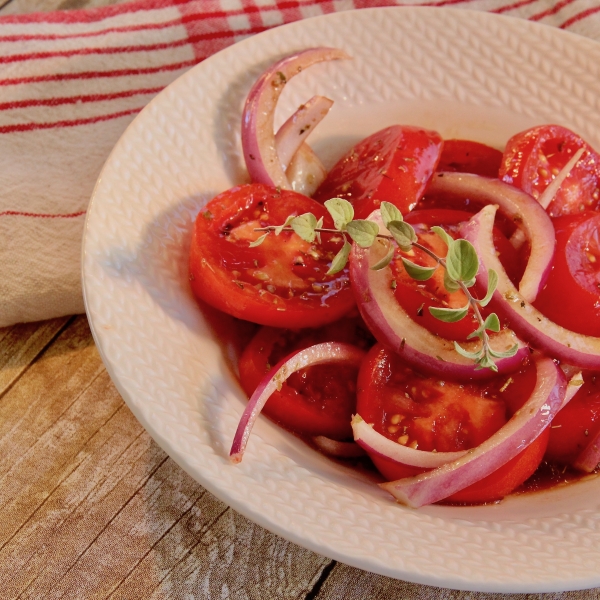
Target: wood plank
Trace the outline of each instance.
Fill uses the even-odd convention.
[[[56,336],[69,321],[70,317],[65,317],[38,323],[32,323],[16,325],[11,327],[0,328],[0,399],[6,391],[25,371],[43,350]]]
[[[227,508],[175,465],[151,439],[123,403],[103,367],[84,317],[75,318],[3,398],[0,407],[0,576],[3,598],[59,598],[63,597],[172,598],[175,591],[196,596],[205,588],[217,597],[226,590],[237,590],[244,597],[303,598],[329,561],[269,533]]]

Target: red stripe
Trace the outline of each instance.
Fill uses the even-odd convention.
[[[39,218],[48,218],[52,219],[57,218],[75,218],[86,214],[87,211],[81,211],[73,213],[67,214],[55,214],[33,213],[26,212],[20,211],[7,210],[7,211],[0,212],[0,216],[21,216]]]
[[[498,14],[503,14],[501,13],[507,12],[511,10],[520,8],[527,5],[537,2],[537,0],[521,0],[512,4],[503,6],[498,8],[491,11],[490,12]]]
[[[560,11],[564,7],[577,0],[563,0],[559,2],[552,7],[546,10],[529,17],[530,20],[534,21],[538,21],[547,16],[553,15]]]
[[[137,113],[144,107],[132,109],[111,114],[103,115],[80,119],[66,120],[47,123],[28,123],[0,126],[0,134],[19,132],[23,132],[44,129],[71,127],[90,124],[115,119]]]
[[[191,67],[197,64],[198,60],[193,58],[193,60],[147,68],[127,69],[104,71],[93,71],[74,73],[65,73],[13,78],[4,79],[0,80],[0,86],[16,85],[49,81],[61,81],[79,79],[93,79],[107,77],[119,77],[143,75],[178,70]]]
[[[592,7],[574,15],[565,21],[560,27],[564,29],[570,26],[575,23],[580,21],[593,14],[600,12],[600,6],[595,6],[597,7]]]
[[[138,95],[156,94],[162,90],[164,86],[159,87],[139,89],[105,94],[100,94],[84,95],[65,97],[56,97],[44,99],[32,99],[0,103],[0,111],[37,106],[56,106],[68,104],[72,104],[98,102],[123,98],[132,97]]]

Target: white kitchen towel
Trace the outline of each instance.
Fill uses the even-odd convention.
[[[109,152],[128,124],[155,94],[196,63],[243,38],[275,26],[324,13],[368,7],[409,4],[476,9],[522,17],[560,27],[600,40],[600,8],[596,0],[443,0],[436,2],[345,0],[151,0],[87,10],[44,13],[0,18],[0,326],[78,313],[84,310],[80,279],[80,254],[85,211],[97,177]]]

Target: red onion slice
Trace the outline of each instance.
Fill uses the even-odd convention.
[[[445,172],[434,175],[428,189],[432,192],[465,196],[477,203],[498,205],[502,213],[518,224],[531,246],[530,257],[519,286],[520,295],[529,302],[533,302],[546,280],[551,268],[555,247],[555,231],[550,217],[535,199],[528,194],[498,179],[489,179],[477,175]]]
[[[365,451],[356,442],[345,442],[331,439],[325,436],[315,436],[313,439],[315,446],[324,453],[337,458],[358,458],[366,455]]]
[[[355,415],[351,421],[355,442],[360,446],[370,455],[375,455],[392,460],[397,463],[422,468],[432,469],[456,460],[464,455],[467,451],[447,452],[432,452],[415,449],[402,445],[387,438],[378,432],[359,415]]]
[[[284,189],[290,189],[290,185],[276,150],[274,127],[274,113],[280,94],[288,81],[303,70],[318,62],[338,59],[349,58],[347,54],[341,50],[332,48],[319,47],[309,49],[296,53],[277,62],[265,71],[255,83],[249,93],[243,110],[241,135],[244,158],[252,181]]]
[[[498,284],[491,303],[501,319],[505,319],[513,330],[521,337],[530,341],[531,345],[558,359],[576,367],[595,370],[600,369],[600,338],[585,335],[568,330],[553,322],[534,307],[526,299],[512,284],[497,257],[491,236],[497,206],[487,205],[461,228],[461,235],[474,245],[480,260],[480,266],[477,278],[477,284],[481,290],[487,289],[488,269],[494,269],[498,275]]]
[[[275,136],[275,143],[276,151],[283,169],[287,169],[288,166],[293,157],[309,135],[323,118],[326,116],[334,102],[323,96],[315,96],[304,104],[280,127]]]
[[[590,442],[587,446],[577,457],[573,463],[573,467],[578,470],[588,473],[592,473],[600,463],[600,431],[598,431],[592,438]]]
[[[462,457],[455,461],[420,475],[382,484],[379,485],[394,496],[398,502],[415,508],[440,501],[482,479],[502,466],[519,453],[538,437],[549,424],[562,405],[567,385],[565,376],[551,358],[542,357],[536,360],[537,376],[536,384],[531,396],[527,401],[502,428],[479,446],[470,450]]]
[[[317,189],[325,179],[327,175],[327,171],[320,160],[307,143],[301,145],[293,157],[286,171],[286,175],[293,190],[307,196],[312,196]]]
[[[442,377],[446,376],[462,379],[484,379],[496,375],[491,369],[476,369],[473,361],[460,355],[455,349],[454,342],[436,335],[414,321],[395,299],[391,283],[393,278],[389,267],[379,270],[372,269],[387,253],[387,244],[377,242],[370,248],[360,248],[357,244],[353,244],[350,260],[350,277],[359,310],[367,325],[378,341],[398,354],[411,365],[417,368]],[[497,359],[496,364],[500,373],[515,370],[528,352],[526,345],[509,330],[503,328],[500,332],[490,334],[491,346],[495,351],[506,352],[517,343],[519,349],[515,355],[509,358]],[[478,340],[460,343],[464,349],[470,352],[476,351],[482,342]],[[375,211],[368,219],[378,223],[381,233],[388,233],[382,223],[379,211]]]
[[[282,385],[292,373],[310,366],[333,362],[340,362],[359,367],[365,355],[363,350],[350,344],[331,342],[317,344],[291,354],[283,359],[267,373],[252,395],[242,415],[236,431],[230,452],[230,460],[234,463],[240,463],[254,423],[268,399],[274,392],[280,389]]]

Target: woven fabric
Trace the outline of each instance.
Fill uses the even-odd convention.
[[[80,276],[81,241],[87,205],[101,167],[121,133],[151,98],[182,73],[208,56],[248,36],[282,24],[322,14],[367,7],[399,5],[403,2],[358,0],[151,0],[82,11],[31,14],[0,18],[0,268],[0,326],[84,312]],[[595,0],[442,0],[435,2],[416,1],[405,4],[444,6],[482,10],[526,18],[570,30],[600,40],[600,7]]]

